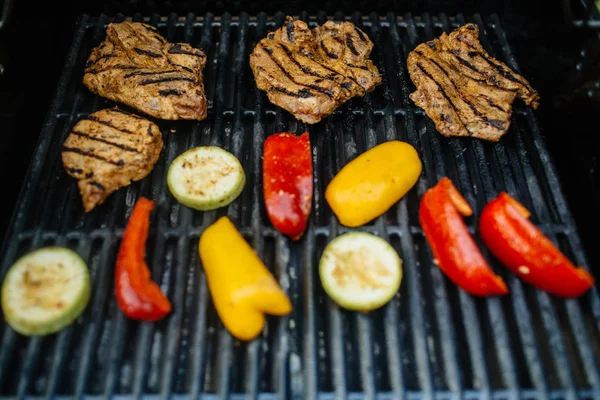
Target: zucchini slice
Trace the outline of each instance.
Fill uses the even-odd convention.
[[[11,266],[4,279],[1,290],[1,304],[6,322],[17,332],[27,336],[44,335],[54,333],[71,324],[82,312],[88,303],[90,297],[91,287],[89,271],[85,262],[77,253],[70,249],[61,247],[50,246],[35,250],[21,257]]]
[[[188,150],[176,157],[169,167],[167,175],[167,184],[171,193],[179,202],[188,207],[199,210],[211,210],[228,205],[242,192],[246,180],[244,171],[240,162],[234,155],[219,147],[213,146],[200,146]]]
[[[390,301],[399,289],[402,277],[402,261],[393,247],[385,240],[375,235],[363,232],[350,232],[339,236],[331,241],[326,247],[320,260],[319,269],[320,278],[326,293],[341,307],[350,310],[367,312],[380,307]]]

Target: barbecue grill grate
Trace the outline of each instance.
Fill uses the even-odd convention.
[[[93,284],[91,303],[75,324],[57,334],[40,338],[23,338],[3,324],[0,328],[0,398],[124,397],[221,398],[300,398],[459,399],[600,399],[600,301],[596,288],[578,300],[560,301],[519,281],[494,261],[492,266],[507,281],[511,294],[502,298],[474,299],[449,282],[434,264],[418,223],[417,209],[420,196],[443,175],[450,176],[473,207],[475,214],[502,189],[511,192],[532,211],[532,219],[581,266],[587,262],[533,112],[516,104],[511,130],[499,143],[442,137],[407,95],[414,89],[405,67],[406,54],[418,44],[465,23],[465,16],[353,15],[349,19],[367,32],[375,44],[372,58],[384,76],[382,85],[362,99],[353,99],[322,122],[310,127],[315,171],[314,205],[308,231],[298,243],[292,243],[272,228],[265,213],[260,185],[263,138],[282,129],[300,133],[307,127],[271,103],[256,89],[247,58],[256,42],[284,22],[285,14],[251,16],[229,15],[132,17],[155,24],[170,41],[185,41],[203,49],[208,56],[205,78],[210,117],[200,122],[157,121],[165,137],[165,149],[149,177],[111,195],[106,203],[85,216],[74,180],[65,173],[60,162],[60,147],[73,124],[83,115],[114,104],[90,93],[82,84],[83,67],[90,50],[104,38],[106,23],[123,18],[81,16],[52,106],[49,111],[2,251],[1,276],[18,256],[46,244],[71,246],[89,262]],[[324,201],[324,187],[345,162],[378,143],[393,139],[405,140],[417,147],[425,167],[417,186],[389,212],[362,229],[386,237],[404,259],[404,278],[399,294],[385,307],[366,315],[338,310],[322,290],[315,267],[327,241],[348,230],[340,226]],[[295,306],[290,316],[270,319],[261,337],[247,345],[233,340],[223,328],[213,308],[197,253],[197,241],[202,231],[219,216],[227,214],[274,272]],[[112,285],[115,258],[122,232],[136,199],[142,195],[158,200],[151,222],[147,259],[153,275],[173,302],[173,313],[156,324],[125,320],[116,304]],[[241,196],[226,209],[199,213],[176,203],[165,185],[166,169],[175,156],[194,145],[217,144],[233,152],[242,162],[249,180]],[[496,57],[517,68],[497,16],[484,20],[476,14],[468,20],[479,24],[482,44]],[[299,16],[312,24],[323,23],[329,15]],[[476,221],[468,221],[472,232]]]

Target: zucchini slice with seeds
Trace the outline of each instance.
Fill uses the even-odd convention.
[[[385,240],[375,235],[363,232],[350,232],[339,236],[331,241],[326,247],[320,260],[319,267],[319,272],[322,284],[325,291],[335,303],[344,308],[350,310],[367,312],[383,306],[392,299],[399,289],[402,278],[402,260],[392,246]]]
[[[229,205],[243,190],[246,180],[244,171],[240,162],[234,155],[219,147],[213,146],[200,146],[188,150],[175,158],[169,167],[167,175],[167,184],[171,193],[179,202],[188,207],[203,211],[215,209]]]
[[[88,303],[90,297],[91,287],[89,271],[85,261],[75,252],[67,248],[52,246],[48,246],[33,251],[19,258],[9,269],[4,279],[1,290],[1,304],[6,322],[16,331],[26,336],[46,335],[59,331],[72,323],[82,312]]]

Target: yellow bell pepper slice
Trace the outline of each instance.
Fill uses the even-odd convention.
[[[415,148],[408,143],[395,140],[382,143],[370,149],[357,157],[344,166],[332,180],[327,187],[325,193],[326,200],[341,224],[350,227],[356,227],[366,224],[384,213],[388,210],[408,192],[416,183],[422,171],[422,163]]]
[[[199,254],[207,279],[209,289],[217,312],[225,328],[237,339],[247,341],[251,340],[260,334],[265,324],[265,314],[281,316],[289,314],[292,310],[291,302],[283,291],[274,277],[236,228],[229,218],[222,217],[204,231],[199,240]]]

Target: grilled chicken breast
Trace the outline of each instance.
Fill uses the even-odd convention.
[[[419,45],[408,55],[408,70],[411,78],[417,89],[410,97],[434,122],[437,130],[444,136],[468,136],[497,142],[509,129],[514,98],[519,97],[528,105],[537,108],[540,96],[523,77],[511,70],[508,66],[488,55],[478,40],[479,32],[477,25],[469,23],[453,31],[449,35],[444,33],[437,39]]]
[[[158,159],[163,146],[162,134],[157,125],[146,119],[113,107],[95,112],[77,122],[63,144],[62,153],[62,162],[67,173],[78,180],[78,185],[85,211],[89,212],[104,201],[110,194],[122,187],[147,176]]]
[[[331,113],[340,105],[355,96],[362,96],[371,91],[381,82],[381,77],[377,69],[369,58],[373,44],[363,32],[351,23],[330,21],[311,30],[305,22],[288,18],[281,28],[269,34],[257,44],[250,56],[250,63],[258,88],[265,91],[270,101],[293,114],[298,119],[309,124],[314,124]]]
[[[107,98],[133,107],[146,114],[160,119],[173,120],[180,119],[201,120],[207,117],[207,106],[202,77],[202,71],[206,62],[206,56],[200,49],[196,49],[185,43],[170,43],[158,33],[155,27],[142,23],[125,21],[120,23],[112,23],[108,25],[106,39],[92,51],[86,64],[83,81],[86,87],[94,93]]]

